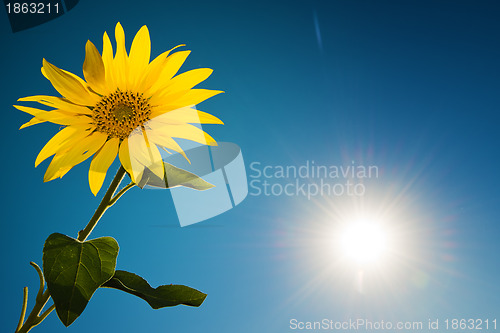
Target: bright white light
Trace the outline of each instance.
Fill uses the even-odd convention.
[[[340,240],[340,244],[342,252],[346,257],[354,262],[361,264],[366,264],[375,263],[381,260],[387,249],[387,243],[388,241],[386,232],[382,228],[381,226],[373,222],[356,222],[346,227],[346,229],[341,233]]]

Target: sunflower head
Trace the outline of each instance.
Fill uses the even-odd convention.
[[[138,183],[147,169],[163,180],[165,172],[160,148],[168,153],[177,152],[188,158],[174,138],[185,139],[208,145],[216,145],[216,141],[195,124],[223,124],[218,118],[192,107],[222,91],[193,88],[213,73],[209,68],[196,69],[176,75],[191,51],[171,52],[181,45],[163,53],[150,62],[151,43],[148,29],[144,25],[136,35],[127,54],[125,43],[125,33],[119,22],[115,27],[116,53],[114,51],[107,33],[104,33],[102,55],[89,40],[85,48],[86,53],[83,68],[84,79],[57,67],[43,59],[42,73],[62,96],[31,96],[22,98],[18,101],[35,102],[50,107],[50,110],[14,105],[18,109],[34,117],[20,129],[39,123],[48,122],[62,125],[62,129],[52,137],[40,152],[35,161],[35,166],[53,155],[44,177],[44,182],[63,177],[70,169],[92,156],[88,177],[91,190],[95,196],[102,186],[108,169],[118,155],[121,163],[130,176],[133,182]]]

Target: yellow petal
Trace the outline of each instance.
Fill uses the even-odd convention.
[[[83,79],[76,75],[70,72],[63,69],[61,69],[62,71],[72,77],[79,82],[82,86],[86,88],[87,92],[91,93],[90,92],[87,88],[88,88],[88,84]],[[95,96],[95,94],[90,94],[93,96]]]
[[[82,105],[93,105],[97,103],[99,99],[97,95],[89,93],[83,85],[76,79],[62,70],[51,64],[44,59],[43,60],[43,68],[46,75],[56,90],[63,96],[67,98],[73,102]]]
[[[103,35],[103,50],[102,55],[103,65],[104,65],[107,70],[111,64],[113,57],[113,50],[110,39],[106,32]]]
[[[198,123],[203,124],[219,124],[223,125],[224,123],[218,118],[208,113],[198,110],[197,114],[199,119]],[[186,122],[190,122],[192,121],[188,121]]]
[[[163,163],[163,159],[160,152],[159,152],[158,148],[155,144],[147,135],[144,131],[144,135],[148,147],[148,151],[149,159],[146,161],[151,164],[146,166],[158,177],[163,180],[164,178],[165,171]]]
[[[61,69],[60,69],[62,72],[68,75],[80,83],[85,89],[89,94],[90,92],[91,91],[87,90],[87,83],[82,79],[78,76],[68,71]],[[41,71],[45,78],[49,79],[49,77],[47,75],[46,71],[42,66]]]
[[[168,57],[165,62],[164,66],[158,79],[152,87],[147,91],[145,91],[145,95],[150,96],[154,95],[158,90],[168,84],[170,80],[178,71],[190,53],[190,51],[181,51],[173,54]]]
[[[143,175],[146,168],[152,171],[156,175],[162,179],[164,175],[163,161],[156,145],[148,139],[144,132],[137,133],[130,135],[127,139],[127,146],[122,145],[120,148],[120,159],[125,169],[129,168],[129,173],[135,183],[140,183]],[[124,165],[123,162],[125,162],[129,165]]]
[[[68,113],[58,110],[47,111],[29,107],[14,105],[14,107],[24,112],[28,113],[32,115],[38,119],[44,121],[48,121],[57,124],[62,125],[66,125],[81,124],[90,123],[92,119],[90,117],[83,115],[79,115]]]
[[[55,154],[72,138],[74,139],[73,143],[76,143],[90,134],[88,131],[82,130],[82,128],[72,126],[68,126],[63,129],[54,135],[47,143],[42,149],[38,155],[35,162],[35,168],[42,162],[49,157]]]
[[[115,27],[115,33],[116,47],[117,49],[115,57],[116,59],[120,54],[120,56],[127,57],[126,51],[124,30],[120,22],[118,22]]]
[[[57,154],[52,158],[51,162],[44,175],[44,182],[47,182],[57,178],[56,174],[61,167],[62,167],[61,162],[63,159],[65,155],[64,153],[59,153],[61,154]]]
[[[114,160],[118,152],[119,144],[119,138],[112,138],[106,142],[104,146],[94,156],[90,165],[89,174],[89,182],[91,190],[94,195],[97,195],[104,181],[107,171]]]
[[[183,150],[173,138],[169,136],[165,133],[162,133],[157,131],[153,131],[149,130],[148,132],[148,136],[152,142],[153,142],[159,146],[172,150],[183,155],[186,160],[190,163],[190,161]]]
[[[23,106],[15,105],[12,106],[19,110],[29,114],[35,116],[40,113],[43,112],[49,112],[47,111],[35,108]]]
[[[162,112],[166,110],[170,111],[175,109],[180,108],[176,102],[176,101],[180,99],[190,91],[188,90],[173,92],[173,93],[167,90],[163,90],[155,94],[149,99],[149,103],[153,108],[153,112],[157,107],[159,111],[160,107]],[[182,107],[189,106],[187,105],[183,105]],[[193,105],[188,105],[191,106]]]
[[[147,68],[142,75],[140,81],[138,88],[137,86],[137,91],[145,91],[149,89],[156,82],[162,71],[165,62],[170,52],[177,48],[186,45],[181,44],[163,53],[158,56],[149,64]]]
[[[185,107],[177,109],[161,114],[160,116],[154,117],[151,121],[159,122],[165,124],[180,124],[184,123],[207,124],[223,124],[223,122],[218,118],[212,115],[202,111],[194,109],[190,107]],[[159,112],[156,109],[155,112]]]
[[[191,90],[178,100],[174,103],[184,106],[189,105],[196,105],[218,94],[223,93],[225,92],[223,91],[216,90],[198,89],[191,89]]]
[[[152,122],[148,124],[153,131],[157,131],[163,133],[167,133],[170,137],[177,138],[185,139],[208,145],[216,145],[216,141],[208,134],[199,128],[195,126],[189,124],[177,125],[168,125]]]
[[[64,176],[71,168],[87,159],[100,149],[104,144],[108,137],[106,134],[98,132],[94,132],[65,151],[56,153],[47,170],[44,176],[44,181],[46,182],[55,179],[55,178]]]
[[[213,70],[208,68],[200,68],[192,70],[180,74],[169,81],[169,83],[159,90],[165,89],[173,92],[185,90],[188,90],[205,80],[213,73]]]
[[[136,174],[138,174],[143,171],[141,170],[133,170],[131,157],[130,154],[128,142],[128,138],[126,138],[121,142],[119,150],[119,158],[122,165],[128,173],[131,178],[132,182],[137,183],[136,180]]]
[[[102,56],[103,62],[105,69],[105,80],[109,91],[114,91],[116,88],[115,80],[113,76],[114,75],[113,64],[113,50],[110,39],[106,32],[105,32],[103,36],[103,49]]]
[[[128,89],[128,77],[129,73],[128,58],[125,45],[125,36],[123,28],[119,22],[115,28],[116,50],[116,54],[113,61],[113,67],[115,82],[118,88],[124,91]]]
[[[137,85],[140,78],[147,67],[149,63],[150,57],[151,48],[151,44],[149,32],[146,26],[143,26],[136,35],[132,43],[130,51],[129,60],[130,69],[129,76],[129,80],[131,84],[129,88],[132,90],[136,90]]]
[[[30,96],[18,99],[18,101],[38,102],[38,103],[68,112],[72,112],[80,114],[85,114],[92,115],[92,110],[85,106],[78,105],[71,103],[68,99],[52,96],[38,95],[36,96]]]
[[[25,123],[19,128],[20,130],[33,125],[45,122],[46,121],[38,119],[35,117],[29,121]]]
[[[155,95],[151,97],[150,102],[151,105],[160,106],[162,111],[167,110],[172,110],[184,107],[189,106],[197,105],[205,100],[223,92],[224,91],[201,89],[192,89],[184,93],[182,92],[177,94],[160,96],[161,95]],[[164,112],[160,112],[159,114],[154,114],[155,111],[153,110],[152,118]]]
[[[101,94],[106,94],[108,89],[105,89],[105,70],[103,61],[101,56],[99,52],[93,43],[88,40],[85,47],[86,53],[85,58],[83,66],[83,71],[85,79],[92,89],[97,92]]]

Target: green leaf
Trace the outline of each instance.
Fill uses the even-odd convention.
[[[146,168],[140,179],[138,186],[142,188],[147,185],[155,187],[168,188],[172,188],[178,186],[182,186],[198,190],[205,190],[215,187],[195,174],[174,166],[163,161],[165,171],[164,176],[164,180],[154,174],[153,172]]]
[[[43,270],[49,292],[54,301],[58,316],[65,326],[69,326],[84,310],[88,302],[96,290],[113,276],[115,269],[119,246],[115,239],[109,237],[105,237],[83,242],[59,233],[54,233],[47,238],[43,251]]]
[[[118,289],[142,298],[154,309],[179,305],[181,304],[198,307],[203,303],[207,295],[195,289],[181,285],[163,285],[153,289],[148,283],[148,282],[138,275],[125,271],[117,270],[113,278],[104,284],[103,287]]]

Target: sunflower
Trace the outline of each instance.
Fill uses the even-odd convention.
[[[144,25],[136,34],[128,54],[125,45],[125,35],[121,24],[117,23],[115,28],[116,52],[113,57],[113,49],[106,31],[103,36],[102,56],[92,42],[87,41],[85,48],[86,53],[83,68],[84,80],[76,75],[55,66],[43,59],[42,73],[63,97],[37,95],[21,98],[17,101],[36,102],[54,109],[48,110],[16,105],[14,107],[33,116],[30,121],[22,125],[20,129],[39,123],[50,122],[63,126],[46,144],[36,158],[35,167],[48,158],[53,156],[44,176],[45,182],[61,178],[76,165],[86,160],[93,155],[88,174],[90,189],[95,196],[102,186],[108,169],[118,155],[122,165],[136,184],[147,169],[163,179],[164,169],[159,147],[169,153],[176,152],[188,158],[174,138],[185,139],[208,145],[216,145],[216,141],[195,124],[223,124],[218,118],[193,108],[197,104],[223,91],[192,88],[211,75],[212,70],[208,68],[195,69],[176,75],[191,51],[171,52],[179,46],[161,54],[150,62],[151,43],[148,28]]]

